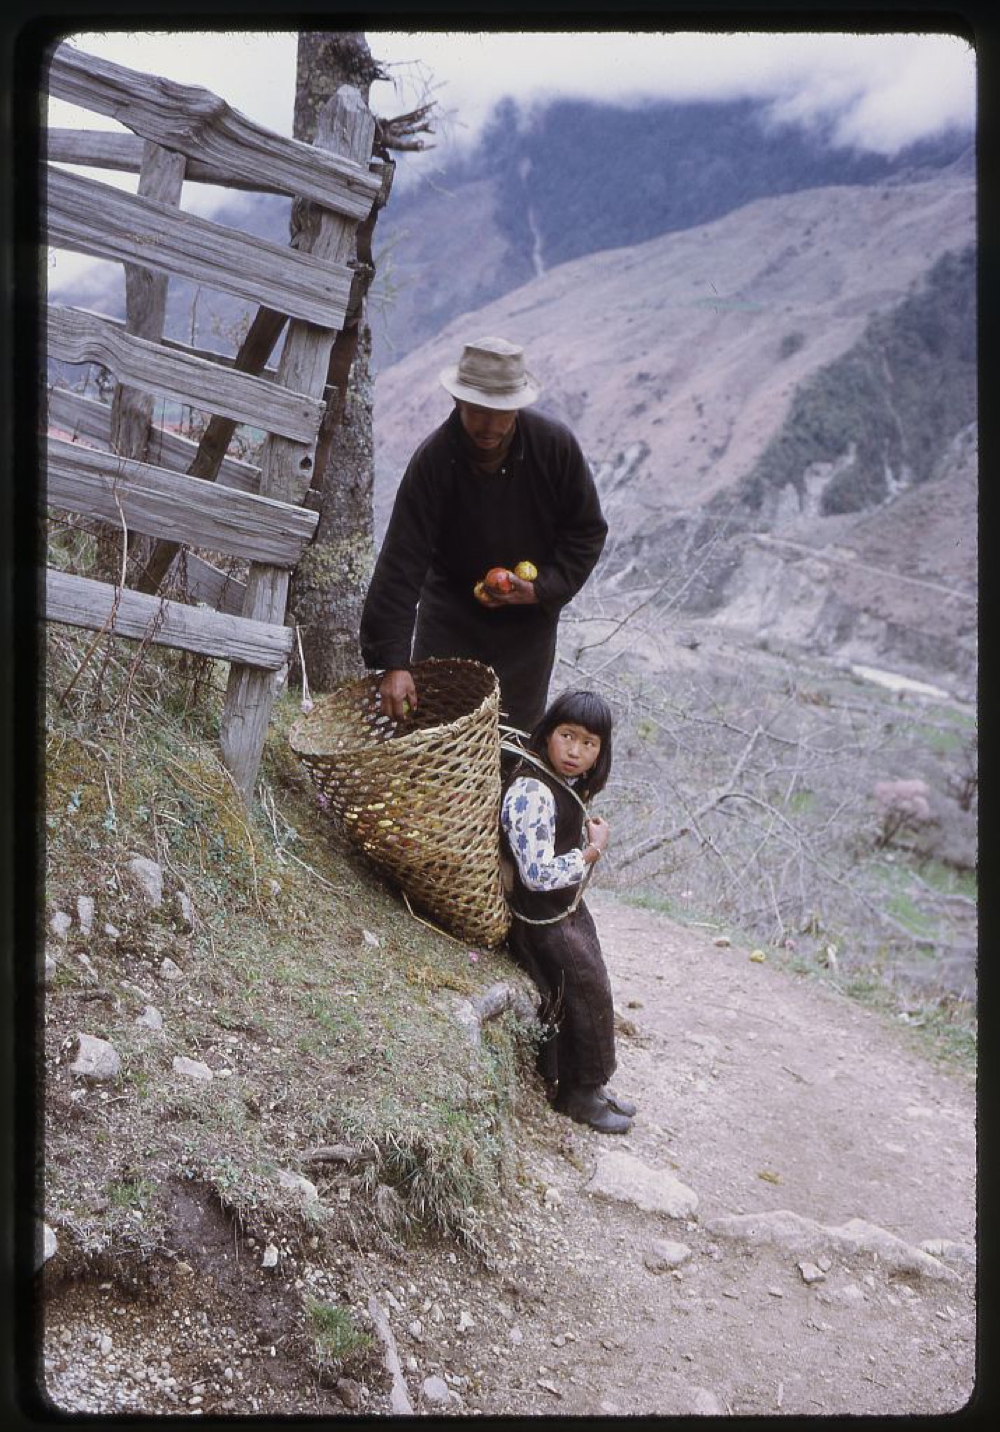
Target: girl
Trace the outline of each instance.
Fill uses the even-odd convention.
[[[502,801],[501,825],[515,862],[508,899],[514,917],[507,943],[514,958],[530,975],[541,993],[540,1019],[550,1033],[539,1050],[538,1069],[550,1090],[555,1090],[554,1107],[575,1120],[605,1133],[627,1133],[636,1106],[604,1088],[616,1066],[612,993],[593,920],[581,897],[586,877],[609,843],[609,826],[601,817],[588,816],[582,804],[602,790],[610,774],[612,714],[603,698],[589,691],[572,691],[557,697],[532,732],[527,746],[537,759],[516,762]]]

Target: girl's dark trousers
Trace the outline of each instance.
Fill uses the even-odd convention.
[[[558,1082],[560,1093],[572,1087],[602,1085],[610,1079],[616,1067],[613,996],[595,925],[584,901],[576,911],[554,924],[532,926],[514,918],[507,942],[515,961],[530,975],[542,996],[538,1014],[546,1032],[538,1053],[538,1072],[550,1086]]]

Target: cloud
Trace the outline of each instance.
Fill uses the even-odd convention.
[[[635,104],[654,99],[695,100],[754,98],[771,102],[774,118],[787,123],[828,123],[840,142],[887,153],[953,124],[972,128],[975,120],[975,57],[970,45],[954,36],[930,34],[741,34],[603,32],[562,34],[502,33],[368,33],[374,55],[389,62],[398,86],[380,85],[372,96],[386,114],[409,105],[418,89],[409,83],[416,61],[438,80],[435,96],[444,111],[453,110],[459,122],[458,137],[472,138],[501,95],[510,93],[525,107],[553,97],[580,97]]]
[[[743,33],[580,31],[565,33],[458,31],[375,31],[366,32],[373,54],[388,66],[392,80],[372,86],[372,107],[383,116],[405,111],[430,92],[446,116],[439,143],[472,138],[502,95],[510,94],[525,106],[556,95],[633,103],[654,99],[699,100],[750,97],[772,102],[774,117],[784,122],[832,124],[840,141],[887,153],[950,125],[973,126],[975,119],[975,53],[965,41],[947,34]],[[165,32],[161,31],[79,32],[73,41],[80,48],[135,68],[214,90],[245,115],[281,133],[292,133],[297,33],[286,31]],[[53,105],[53,123],[65,123],[70,107]],[[87,116],[89,125],[111,127],[113,121]]]
[[[773,86],[772,117],[782,122],[830,124],[833,139],[840,143],[891,155],[907,145],[951,127],[972,129],[975,124],[975,53],[965,42],[950,36],[811,36],[782,72],[769,75]]]
[[[436,99],[442,113],[431,155],[407,155],[399,179],[442,156],[451,144],[469,143],[501,97],[511,94],[523,108],[554,97],[580,97],[634,105],[656,99],[693,100],[755,98],[768,102],[775,123],[825,124],[838,142],[891,155],[904,146],[952,125],[971,128],[975,124],[976,56],[967,42],[946,34],[797,34],[600,31],[567,33],[386,31],[366,31],[372,54],[388,67],[391,79],[372,86],[371,104],[376,113],[390,117],[429,97]],[[75,32],[71,41],[77,48],[136,69],[212,90],[247,117],[283,135],[292,133],[297,40],[296,31],[165,31]],[[112,120],[51,100],[48,122],[59,127],[122,128]],[[194,213],[212,213],[222,192],[193,185],[184,202]],[[93,260],[61,253],[50,276],[54,284]],[[94,172],[104,182],[134,188],[135,177]]]

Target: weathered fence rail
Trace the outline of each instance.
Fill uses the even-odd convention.
[[[353,155],[337,154],[276,134],[246,119],[211,91],[139,72],[62,45],[54,52],[49,69],[49,91],[52,96],[115,119],[138,136],[210,166],[218,176],[210,182],[226,184],[239,178],[258,190],[264,181],[279,192],[312,200],[325,209],[357,220],[368,216],[381,184]]]
[[[294,567],[316,528],[318,513],[252,493],[240,492],[113,454],[91,451],[53,437],[47,443],[47,495],[50,503],[63,509],[126,524],[126,529],[152,536],[181,534],[187,543],[240,558]]]
[[[87,398],[68,389],[54,387],[49,390],[47,405],[50,430],[62,431],[72,439],[81,439],[100,448],[107,448],[111,445],[112,415],[110,405]],[[160,426],[151,437],[148,449],[149,460],[159,467],[175,471],[187,472],[198,451],[198,444]],[[224,456],[220,464],[216,480],[219,485],[247,492],[258,491],[260,481],[260,467],[231,456]]]
[[[132,335],[119,325],[92,313],[51,305],[47,317],[48,348],[53,355],[70,363],[93,362],[105,367],[124,385],[140,388],[201,409],[233,418],[236,422],[263,428],[303,443],[314,443],[323,411],[322,401],[259,377],[240,373],[187,352]]]
[[[95,131],[77,131],[52,127],[47,131],[46,140],[47,157],[51,162],[77,164],[128,173],[140,173],[145,142],[137,135]],[[249,178],[224,172],[217,167],[192,159],[186,163],[185,180],[220,185],[235,189],[275,194],[287,193],[286,188],[278,183],[270,183],[259,174]]]
[[[324,106],[314,146],[277,135],[249,121],[212,93],[97,59],[63,44],[53,55],[48,76],[51,95],[121,121],[132,133],[50,131],[45,189],[48,244],[123,264],[126,321],[54,304],[46,316],[49,356],[70,364],[98,364],[116,380],[110,405],[55,386],[49,393],[45,492],[49,507],[105,522],[120,532],[124,550],[136,555],[140,535],[155,544],[128,585],[49,568],[45,577],[46,619],[120,637],[198,652],[231,663],[220,737],[223,757],[244,793],[252,793],[279,674],[290,658],[294,632],[284,623],[291,574],[316,529],[318,514],[299,505],[309,490],[331,374],[330,353],[354,301],[353,259],[357,222],[368,217],[382,186],[371,162],[375,123],[357,90],[345,86]],[[276,194],[310,201],[309,221],[286,247],[182,211],[183,186],[193,181]],[[167,286],[171,277],[220,290],[257,307],[246,336],[234,356],[215,353],[164,338]],[[201,411],[208,423],[199,442],[188,440],[153,418],[157,400]],[[137,194],[54,166],[62,164],[94,166],[139,174]],[[240,424],[266,434],[259,465],[248,463],[226,450]],[[218,552],[248,565],[245,583],[215,566],[207,556]],[[186,600],[162,597],[158,589],[168,572],[182,572]],[[286,335],[276,370],[265,367],[283,331]]]
[[[339,328],[346,313],[352,276],[348,267],[318,262],[309,255],[176,210],[172,206],[126,193],[98,181],[52,169],[48,176],[46,198],[50,244],[101,258],[135,262],[145,267],[183,276],[249,301],[332,328]]]
[[[198,609],[176,601],[166,601],[127,589],[120,589],[109,611],[106,584],[92,579],[50,570],[46,573],[46,607],[48,619],[100,631],[108,620],[113,620],[115,634],[243,663],[252,663],[272,671],[280,668],[290,655],[293,639],[292,628],[228,616],[215,611]]]

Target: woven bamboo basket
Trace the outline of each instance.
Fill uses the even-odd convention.
[[[378,691],[380,675],[372,673],[317,699],[313,709],[294,724],[289,739],[293,749],[307,767],[335,825],[431,919],[462,940],[488,947],[502,943],[511,921],[501,883],[499,842],[500,772],[499,686],[492,668],[470,660],[433,659],[412,667],[419,700],[417,709],[398,722],[381,714]]]

